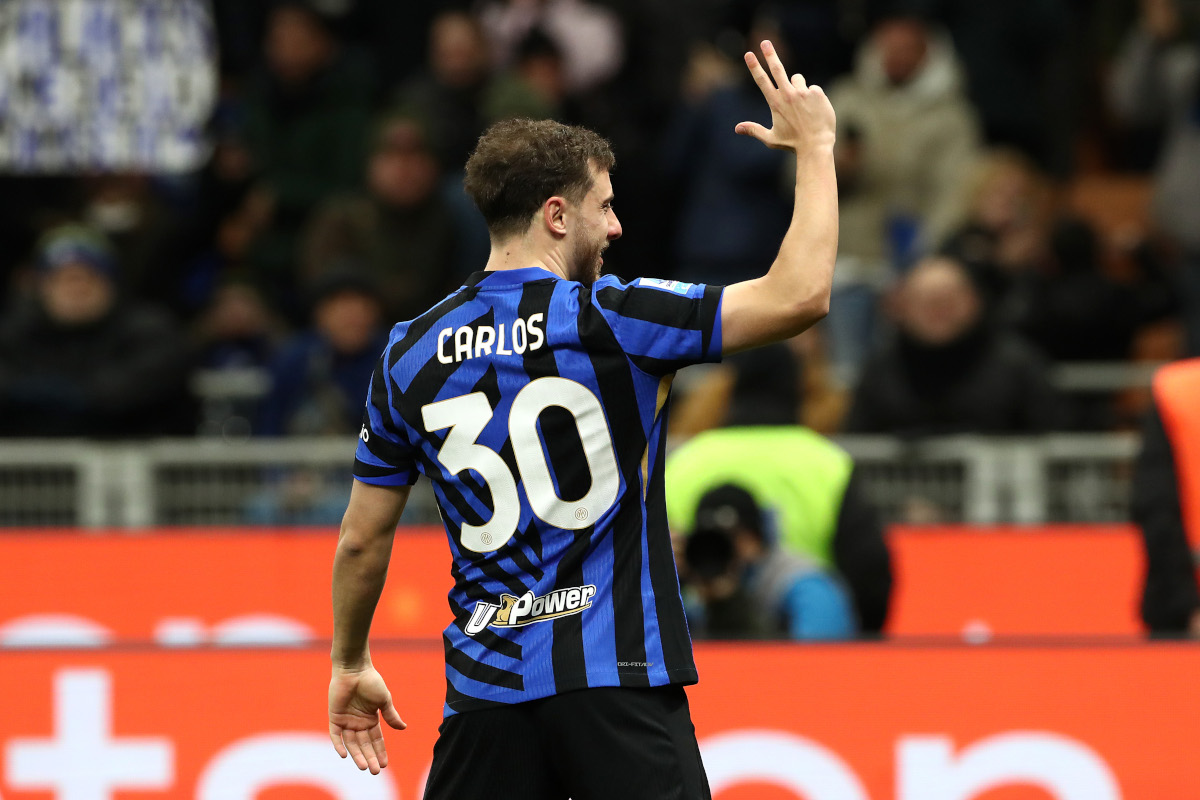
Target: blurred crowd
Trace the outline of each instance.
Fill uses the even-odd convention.
[[[1140,407],[1126,397],[1065,396],[1054,380],[1055,364],[1154,361],[1200,351],[1200,2],[1189,0],[789,0],[493,0],[398,3],[387,0],[212,0],[220,57],[221,96],[211,122],[212,156],[196,175],[100,174],[48,177],[0,175],[0,434],[11,436],[279,435],[355,433],[368,377],[392,322],[418,315],[484,264],[487,232],[461,188],[462,167],[479,133],[508,116],[548,117],[589,126],[612,140],[618,159],[614,182],[627,233],[606,261],[613,272],[722,284],[766,271],[790,216],[789,157],[732,133],[736,122],[770,118],[739,57],[764,37],[778,42],[785,64],[826,88],[837,111],[841,246],[831,314],[791,349],[802,358],[802,395],[791,420],[817,430],[920,436],[964,432],[1010,434],[1130,428]],[[675,433],[687,436],[715,425],[726,415],[731,376],[717,370],[694,385],[675,417]],[[213,402],[212,377],[251,368],[268,377],[261,390]]]

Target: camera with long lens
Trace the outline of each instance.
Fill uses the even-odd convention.
[[[684,550],[684,560],[687,566],[689,575],[699,580],[710,580],[729,573],[735,561],[735,550],[731,532],[724,528],[716,526],[698,527],[687,539]]]

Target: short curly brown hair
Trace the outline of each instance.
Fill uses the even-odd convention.
[[[592,166],[606,170],[613,169],[615,161],[610,142],[587,128],[566,125],[550,120],[513,119],[493,124],[480,138],[466,165],[465,189],[482,213],[492,237],[498,239],[523,233],[527,230],[532,217],[549,197],[560,195],[574,202],[580,202],[593,185]]]

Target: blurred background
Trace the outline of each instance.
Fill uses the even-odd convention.
[[[1200,774],[1153,767],[1145,756],[1189,745],[1189,688],[1200,654],[1144,639],[1200,634],[1193,552],[1200,541],[1200,365],[1200,231],[1200,0],[4,0],[0,11],[0,534],[0,669],[32,698],[108,698],[134,674],[155,673],[159,693],[180,693],[179,680],[221,694],[255,652],[184,667],[172,647],[314,645],[285,659],[292,693],[305,692],[330,622],[325,593],[333,535],[348,498],[353,449],[370,374],[392,323],[418,315],[487,261],[487,230],[461,188],[464,163],[481,131],[504,117],[552,117],[608,136],[618,157],[613,181],[625,234],[605,258],[614,274],[727,284],[765,273],[791,217],[793,162],[732,131],[740,120],[769,121],[769,111],[744,69],[741,53],[770,37],[789,67],[825,89],[837,112],[841,246],[830,316],[794,341],[682,372],[675,382],[665,491],[691,628],[696,639],[889,640],[912,646],[794,651],[697,650],[710,687],[701,735],[756,720],[832,743],[874,791],[912,800],[937,783],[974,799],[966,772],[893,780],[906,726],[978,736],[1041,728],[1083,738],[1118,777],[1055,768],[1080,763],[1059,739],[1024,742],[1051,760],[1017,759],[1016,774],[1057,800],[1151,797],[1196,793]],[[403,561],[381,602],[375,630],[414,671],[436,712],[441,661],[403,642],[434,643],[445,620],[446,549],[431,491],[415,489],[396,548]],[[235,797],[236,759],[204,774],[187,750],[208,758],[235,735],[204,727],[210,710],[194,704],[178,728],[179,784],[152,775],[133,787],[204,784],[197,797]],[[736,658],[764,659],[829,691],[749,697]],[[23,738],[7,751],[7,794],[66,786]],[[37,655],[39,648],[127,643],[161,646],[144,657]],[[275,761],[294,784],[325,762],[291,739]],[[774,750],[706,743],[711,775]],[[829,790],[807,783],[808,798],[860,798],[836,769]],[[393,797],[354,783],[346,798]],[[1145,704],[1107,708],[1107,699],[1136,694]],[[1136,726],[1152,711],[1162,742]],[[1054,716],[1072,703],[1096,718]],[[952,684],[964,693],[919,707]],[[1071,681],[1100,662],[1095,684]],[[879,728],[843,730],[882,713]]]
[[[182,436],[168,448],[0,448],[0,523],[17,524],[336,523],[346,492],[344,444],[287,448],[289,438],[354,435],[368,373],[392,322],[417,315],[486,261],[487,232],[460,187],[464,161],[486,125],[509,116],[551,117],[592,127],[611,139],[619,159],[614,179],[627,232],[607,263],[615,274],[727,283],[764,273],[791,214],[789,159],[732,133],[734,123],[768,115],[740,57],[765,36],[778,41],[787,64],[827,90],[839,114],[838,163],[843,225],[836,287],[830,317],[797,341],[793,422],[838,439],[858,460],[866,492],[888,521],[1114,521],[1128,518],[1130,465],[1156,365],[1200,350],[1200,5],[1186,0],[1023,0],[1002,3],[866,0],[504,0],[404,3],[369,0],[110,2],[12,0],[0,9],[0,430],[6,438],[78,437],[111,443]],[[721,367],[681,375],[672,430],[676,442],[727,421],[731,371]],[[428,501],[413,507],[411,520],[437,522]]]

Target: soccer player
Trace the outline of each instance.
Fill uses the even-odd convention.
[[[445,629],[447,696],[424,798],[428,800],[590,800],[602,798],[706,798],[710,796],[683,687],[697,681],[666,521],[663,474],[667,403],[672,375],[683,366],[795,335],[827,314],[837,239],[837,198],[833,161],[834,113],[821,89],[787,74],[769,41],[761,43],[766,68],[749,52],[745,59],[772,112],[772,128],[741,122],[735,132],[796,154],[795,210],[777,258],[765,276],[722,288],[643,278],[627,284],[600,274],[604,249],[621,235],[609,174],[615,160],[606,141],[589,131],[548,121],[499,122],[482,136],[467,165],[466,186],[488,223],[493,247],[486,268],[425,314],[395,326],[370,387],[352,491],[335,558],[333,672],[329,690],[330,736],[338,753],[375,774],[388,764],[379,716],[397,730],[405,727],[368,650],[368,629],[388,568],[393,536],[412,483],[422,473],[432,480],[453,555],[452,623]]]

